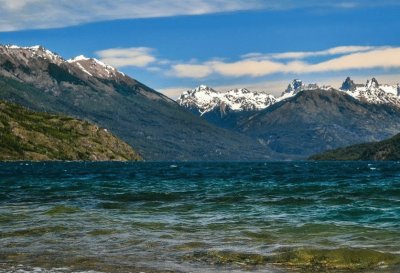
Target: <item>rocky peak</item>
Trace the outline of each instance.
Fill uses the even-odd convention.
[[[107,79],[109,78],[118,76],[118,74],[120,74],[124,76],[124,74],[120,72],[115,68],[100,61],[100,60],[93,58],[88,58],[82,55],[80,55],[76,57],[67,61],[69,63],[76,66],[85,73],[90,76],[94,75],[99,78],[103,78]]]
[[[350,77],[347,77],[344,82],[343,82],[341,87],[340,89],[344,91],[354,91],[356,89],[356,85],[353,80],[352,81]]]
[[[28,47],[24,47],[13,45],[0,45],[0,53],[9,57],[17,62],[23,62],[28,63],[31,59],[35,58],[40,58],[48,61],[52,63],[59,64],[65,61],[62,57],[55,53],[39,45]]]
[[[377,78],[372,78],[371,80],[367,80],[366,87],[368,89],[377,89],[379,88],[379,84],[377,80],[375,79]]]
[[[298,79],[294,79],[288,86],[284,93],[296,93],[300,91],[301,91],[304,86],[303,82],[302,81]]]

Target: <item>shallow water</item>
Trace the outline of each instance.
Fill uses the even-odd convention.
[[[0,272],[80,272],[84,271],[123,272],[400,272],[400,164],[396,162],[336,162],[203,163],[30,163],[0,163]]]

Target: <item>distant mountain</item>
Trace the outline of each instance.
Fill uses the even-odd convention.
[[[347,160],[353,160],[357,161],[362,160],[368,161],[389,160],[400,160],[400,134],[397,135],[389,139],[379,142],[374,142],[362,144],[355,145],[343,148],[327,151],[323,153],[312,156],[308,159],[315,160],[328,160],[332,161]]]
[[[204,86],[184,92],[178,100],[179,104],[218,126],[250,136],[277,153],[285,154],[292,158],[305,157],[325,150],[368,141],[377,141],[392,136],[398,132],[400,127],[400,98],[397,94],[400,90],[399,86],[381,85],[374,77],[365,84],[356,84],[348,77],[343,83],[340,91],[328,86],[320,86],[316,84],[305,84],[300,80],[296,79],[291,82],[281,96],[276,98],[265,93],[260,97],[258,92],[246,91],[245,97],[240,93],[231,91],[223,93]],[[227,94],[231,94],[230,100],[226,100]],[[258,107],[245,107],[248,105],[258,105]],[[235,106],[232,102],[238,102]]]
[[[304,84],[301,80],[295,79],[288,86],[281,96],[277,98],[270,94],[263,92],[251,91],[245,88],[239,89],[235,89],[225,92],[219,92],[205,85],[201,85],[194,89],[183,92],[177,100],[178,104],[187,109],[194,114],[200,116],[204,119],[220,127],[231,129],[235,128],[242,120],[259,111],[265,109],[278,102],[294,96],[299,92],[305,90],[315,90],[320,89],[329,90],[333,88],[326,86],[321,87],[316,84]]]
[[[240,122],[234,129],[256,139],[276,152],[305,157],[320,152],[357,143],[381,140],[393,136],[400,131],[400,109],[389,104],[375,104],[355,99],[346,92],[333,90],[306,90],[299,92],[294,96],[278,102],[267,108],[254,114]]]
[[[361,101],[374,104],[388,104],[396,107],[400,107],[400,85],[389,85],[385,84],[383,85],[379,84],[377,80],[373,78],[367,81],[365,85],[361,84],[356,84],[348,77],[343,83],[340,90],[344,91],[351,96]]]
[[[276,103],[294,96],[301,91],[318,90],[334,90],[333,87],[326,85],[320,86],[316,83],[306,84],[298,79],[294,79],[282,93],[280,97],[275,97],[269,93],[252,91],[245,89],[234,89],[227,92],[219,92],[205,85],[202,85],[194,89],[185,91],[180,96],[177,101],[180,105],[188,109],[195,114],[202,116],[205,119],[214,123],[215,116],[219,116],[223,120],[230,120],[226,116],[241,114],[248,115],[244,112],[252,112],[262,110]],[[393,106],[400,107],[400,88],[399,83],[395,86],[385,84],[381,85],[374,77],[365,84],[357,84],[348,76],[339,90],[345,92],[358,100],[374,104],[389,104]],[[220,125],[221,120],[216,123]]]
[[[34,112],[17,105],[0,100],[0,160],[74,160],[97,161],[111,160],[126,161],[134,161],[141,160],[141,156],[127,144],[114,136],[106,130],[88,122],[64,116],[52,115],[46,113]]]
[[[180,105],[198,112],[198,114],[203,115],[208,112],[213,111],[217,108],[221,110],[221,115],[225,115],[227,111],[251,111],[263,109],[273,104],[276,100],[273,95],[266,94],[261,92],[253,92],[246,89],[234,89],[227,92],[219,92],[205,85],[201,85],[195,89],[183,92],[177,101]]]
[[[244,160],[269,159],[273,153],[266,147],[246,136],[216,127],[196,116],[189,113],[174,101],[98,60],[82,56],[69,60],[65,60],[60,56],[40,46],[30,47],[6,46],[0,46],[0,98],[23,105],[35,110],[66,114],[93,122],[109,130],[137,149],[146,160]]]
[[[176,102],[180,105],[187,109],[194,114],[200,116],[204,119],[220,127],[231,129],[231,128],[236,126],[238,120],[251,113],[265,108],[275,103],[276,99],[271,95],[261,92],[255,92],[244,89],[234,89],[227,92],[219,92],[205,85],[202,85],[194,89],[183,92]]]

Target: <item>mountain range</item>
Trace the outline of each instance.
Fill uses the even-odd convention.
[[[95,123],[107,129],[135,148],[147,160],[236,160],[269,159],[274,153],[248,137],[235,132],[222,129],[212,125],[181,107],[174,101],[140,82],[127,76],[111,66],[105,64],[98,60],[81,56],[67,60],[41,46],[24,47],[10,46],[0,46],[0,98],[9,101],[19,104],[34,110],[65,114]]]
[[[207,117],[212,112],[218,112],[221,118],[225,117],[229,114],[233,114],[239,112],[249,112],[262,110],[276,103],[294,96],[301,91],[320,90],[335,90],[333,87],[325,85],[320,87],[317,83],[305,84],[300,80],[294,79],[281,94],[278,98],[271,94],[265,92],[251,91],[245,88],[239,89],[233,89],[226,92],[221,92],[205,85],[201,85],[195,89],[184,91],[177,100],[180,105],[201,116]],[[395,85],[379,84],[375,78],[367,80],[366,84],[356,84],[348,76],[339,90],[361,101],[376,104],[390,104],[400,108],[400,88],[399,84]]]
[[[399,132],[400,128],[400,92],[399,86],[380,85],[375,78],[368,80],[365,85],[356,84],[348,77],[344,82],[341,89],[337,90],[329,86],[319,86],[315,84],[305,84],[300,80],[295,79],[279,97],[264,93],[250,91],[246,89],[236,89],[226,92],[219,92],[209,87],[203,85],[195,89],[183,92],[176,102],[193,113],[218,126],[247,135],[278,153],[302,157],[327,150],[356,143],[382,140]]]
[[[369,80],[365,85],[356,84],[349,78],[344,81],[341,89],[337,90],[329,86],[319,86],[315,84],[305,84],[299,80],[293,80],[278,98],[264,92],[256,92],[245,89],[234,89],[227,92],[219,92],[207,86],[201,86],[193,90],[186,91],[175,101],[119,71],[113,67],[93,58],[81,56],[67,60],[41,46],[24,47],[10,46],[0,46],[0,99],[16,103],[36,111],[67,115],[92,122],[108,130],[125,141],[141,154],[147,160],[265,160],[300,159],[331,149],[358,143],[383,140],[400,132],[400,113],[399,86],[380,85],[376,79]]]

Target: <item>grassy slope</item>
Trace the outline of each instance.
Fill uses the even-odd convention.
[[[141,158],[129,145],[121,141],[105,130],[87,122],[63,116],[53,115],[45,113],[34,112],[17,105],[0,100],[0,160],[107,160],[118,160],[122,161],[131,160],[140,160]]]
[[[399,134],[391,138],[380,142],[375,142],[356,145],[351,146],[328,151],[324,153],[318,154],[309,158],[312,160],[400,160],[400,134]]]

